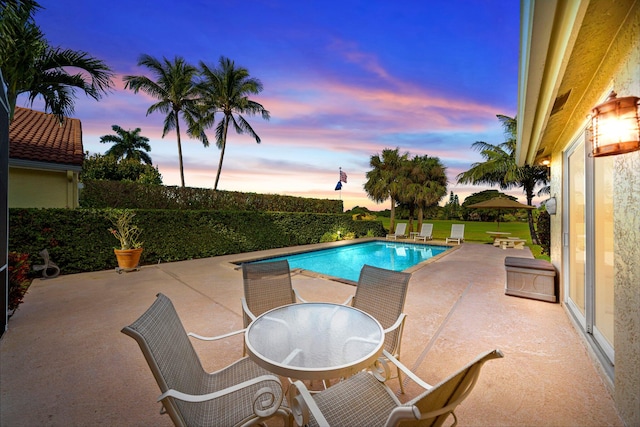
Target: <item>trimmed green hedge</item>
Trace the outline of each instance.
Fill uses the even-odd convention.
[[[137,210],[133,221],[142,229],[143,251],[141,265],[208,257],[314,243],[318,243],[325,233],[334,231],[339,228],[360,238],[369,234],[376,236],[386,236],[386,231],[380,221],[355,221],[347,214],[277,213],[260,212],[171,210]],[[113,249],[118,243],[107,230],[111,225],[101,209],[22,209],[12,208],[9,214],[9,251],[28,253],[32,264],[38,264],[42,262],[38,254],[42,249],[47,248],[53,261],[60,267],[63,274],[111,269],[117,265]]]
[[[198,188],[142,184],[134,182],[97,180],[85,180],[80,195],[79,205],[84,208],[99,208],[161,209],[209,210],[279,212],[308,212],[338,214],[343,212],[343,204],[342,200],[319,199],[270,194],[246,193]]]

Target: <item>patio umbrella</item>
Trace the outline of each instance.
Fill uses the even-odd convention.
[[[499,197],[487,200],[467,206],[467,208],[488,209],[498,209],[498,229],[499,231],[500,217],[500,211],[510,209],[514,210],[521,209],[535,209],[535,207],[533,206],[523,204],[505,197]]]

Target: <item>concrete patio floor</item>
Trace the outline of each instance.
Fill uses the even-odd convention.
[[[0,342],[0,426],[153,426],[172,425],[167,415],[160,415],[159,390],[136,343],[119,331],[147,309],[159,292],[166,294],[173,302],[187,330],[206,335],[218,335],[241,328],[242,273],[229,262],[249,257],[244,254],[146,266],[136,272],[118,274],[112,270],[61,276],[55,279],[34,281],[22,305],[9,322],[9,328]],[[531,257],[529,250],[499,249],[487,244],[467,244],[412,273],[405,310],[408,316],[403,338],[401,360],[425,381],[435,384],[485,350],[500,348],[506,357],[486,363],[473,393],[456,411],[460,426],[623,426],[610,395],[610,384],[605,380],[561,304],[555,304],[504,295],[505,272],[503,263],[505,256]],[[355,291],[352,285],[294,273],[293,285],[306,300],[342,302]],[[218,343],[192,341],[206,369],[213,372],[242,356],[242,336],[236,336]],[[402,401],[420,392],[411,382]],[[250,254],[258,255],[284,252],[277,250]]]

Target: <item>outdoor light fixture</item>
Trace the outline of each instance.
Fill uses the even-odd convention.
[[[618,98],[616,92],[612,91],[606,101],[591,110],[591,125],[593,144],[592,156],[597,157],[615,155],[640,150],[640,115],[639,98],[633,96]]]
[[[557,207],[556,198],[557,197],[553,196],[542,203],[546,206],[546,211],[551,215],[555,215]]]
[[[550,166],[551,162],[551,159],[548,157],[544,157],[546,158],[541,159],[540,164],[544,166]]]

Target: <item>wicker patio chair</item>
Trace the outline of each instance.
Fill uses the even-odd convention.
[[[160,413],[168,413],[176,426],[242,426],[258,424],[276,414],[282,417],[285,425],[290,424],[290,412],[287,407],[281,383],[279,379],[247,358],[243,358],[222,369],[212,373],[205,372],[171,301],[164,294],[158,294],[156,299],[149,309],[138,319],[130,325],[123,328],[122,332],[136,340],[139,345],[161,391],[158,401],[162,402],[163,408]],[[220,338],[235,335],[231,333]]]
[[[399,401],[391,389],[385,384],[380,372],[373,373],[363,371],[328,388],[312,396],[301,381],[296,381],[290,388],[289,396],[296,425],[321,426],[441,426],[452,415],[454,425],[458,424],[454,410],[470,393],[476,384],[482,365],[489,360],[503,357],[501,350],[494,350],[480,355],[470,363],[435,386],[428,385],[387,352],[388,360],[401,369],[409,377],[426,390],[404,404]]]
[[[401,341],[406,314],[403,313],[409,281],[411,277],[411,273],[397,272],[368,265],[364,265],[361,270],[355,293],[351,301],[351,305],[369,314],[378,320],[385,330],[385,340],[384,349],[395,357],[400,359]],[[397,369],[397,376],[401,389],[404,394],[404,388],[400,374],[400,369]]]
[[[292,287],[289,263],[287,260],[277,261],[258,263],[242,263],[244,294],[242,301],[244,328],[248,326],[250,322],[263,313],[274,308],[298,302],[306,302]]]

